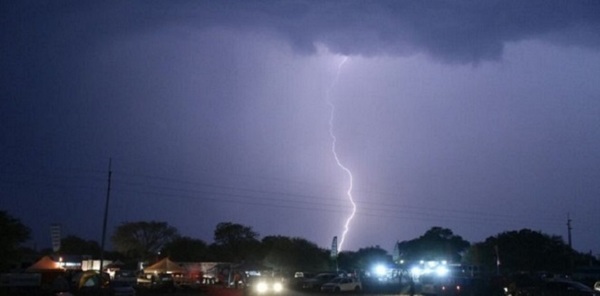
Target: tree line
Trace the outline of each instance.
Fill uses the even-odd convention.
[[[445,260],[449,262],[481,266],[490,271],[506,273],[520,271],[545,271],[566,273],[578,266],[600,265],[599,260],[592,255],[578,252],[569,247],[560,236],[554,236],[527,229],[505,232],[489,237],[482,242],[472,244],[447,228],[433,227],[416,239],[397,242],[392,255],[379,246],[368,246],[355,251],[342,251],[333,259],[329,251],[303,238],[277,235],[261,237],[252,227],[230,222],[218,223],[214,231],[212,244],[199,239],[180,235],[176,228],[163,221],[139,221],[123,223],[115,228],[111,240],[114,250],[105,254],[105,258],[124,262],[133,268],[139,262],[152,263],[166,257],[177,262],[222,262],[245,263],[285,271],[314,271],[335,269],[354,270],[367,270],[375,263],[399,266],[424,260]],[[21,246],[30,238],[30,229],[4,211],[0,211],[0,271],[4,272],[15,266],[23,256],[35,254],[35,251]],[[60,254],[73,255],[87,255],[97,259],[100,255],[101,248],[98,242],[70,235],[61,239]],[[51,248],[36,253],[40,256],[53,253]]]

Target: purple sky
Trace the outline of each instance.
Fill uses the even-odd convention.
[[[327,94],[336,107],[334,123],[339,158],[354,174],[354,195],[358,208],[343,248],[349,250],[378,245],[391,252],[394,242],[416,238],[433,226],[444,226],[474,243],[504,231],[528,228],[567,238],[567,215],[571,215],[575,250],[600,252],[600,2],[594,1],[57,1],[3,1],[0,5],[0,138],[0,207],[33,229],[32,246],[50,247],[49,225],[60,222],[64,233],[100,241],[109,157],[113,167],[109,230],[126,221],[152,220],[167,221],[183,234],[210,242],[218,222],[234,222],[250,226],[261,235],[300,236],[327,248],[333,236],[340,236],[351,208],[345,196],[349,180],[332,157]],[[349,57],[332,89],[338,66],[345,55]]]

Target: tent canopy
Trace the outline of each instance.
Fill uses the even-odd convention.
[[[27,272],[38,272],[59,271],[64,271],[64,269],[60,267],[59,263],[54,261],[51,257],[47,256],[44,256],[39,260],[35,263],[26,269]]]
[[[77,283],[77,288],[81,289],[85,287],[89,288],[98,287],[103,287],[108,285],[109,279],[108,274],[104,273],[100,274],[98,271],[92,270],[88,270],[79,274],[74,277]]]
[[[172,261],[167,257],[148,267],[144,269],[144,273],[182,273],[186,270],[177,263]]]

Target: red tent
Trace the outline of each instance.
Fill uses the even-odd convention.
[[[44,256],[39,260],[35,263],[26,269],[26,273],[39,273],[41,277],[41,283],[42,289],[53,289],[59,287],[58,283],[63,283],[66,281],[64,279],[65,269],[60,267],[59,263],[53,260],[48,256]],[[62,278],[61,282],[58,280]]]
[[[26,269],[27,272],[40,272],[59,271],[63,271],[65,270],[61,267],[60,267],[59,263],[53,260],[48,256],[44,256],[39,260],[35,263]]]

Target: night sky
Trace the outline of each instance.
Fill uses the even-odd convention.
[[[108,234],[122,222],[164,220],[185,235],[211,243],[218,222],[233,222],[253,227],[261,236],[280,235],[305,238],[327,249],[334,235],[341,237],[345,221],[352,209],[346,194],[350,180],[334,159],[329,126],[331,102],[336,110],[332,122],[339,159],[353,174],[353,196],[358,208],[342,250],[351,250],[378,245],[391,252],[396,241],[415,239],[433,226],[443,226],[473,243],[502,232],[526,228],[567,238],[567,216],[572,219],[574,249],[600,254],[600,2],[591,0],[439,1],[105,1],[10,0],[0,3],[0,207],[32,229],[32,239],[26,245],[38,248],[50,247],[50,224],[61,223],[63,234],[100,241],[107,188],[109,159],[113,159]]]

